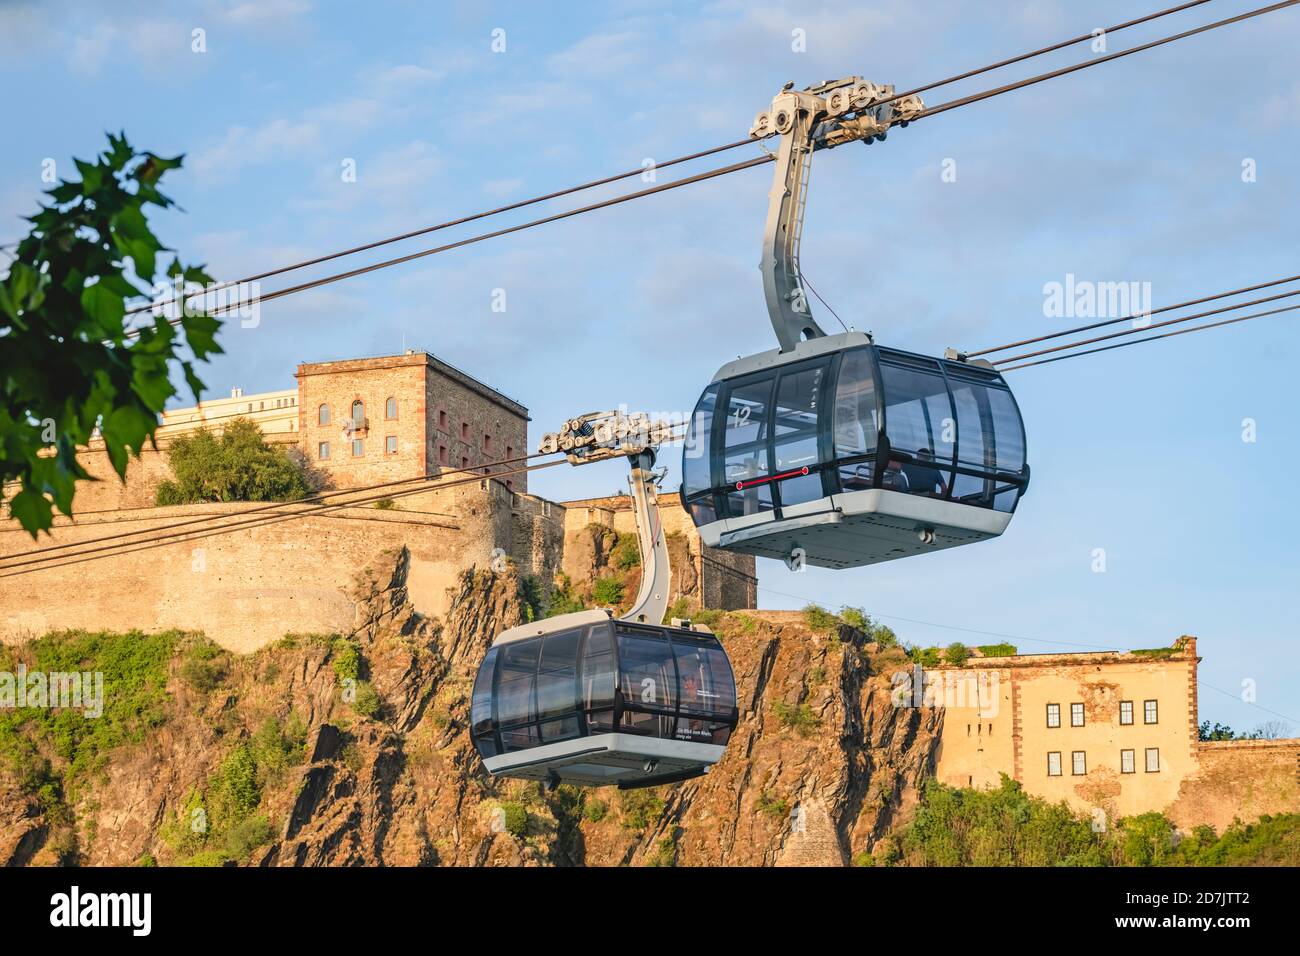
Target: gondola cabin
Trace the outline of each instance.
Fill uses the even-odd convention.
[[[721,758],[738,718],[733,672],[721,644],[712,633],[677,627],[637,624],[614,620],[607,611],[595,610],[563,615],[507,630],[493,643],[480,667],[472,693],[472,739],[489,772],[495,775],[588,786],[616,785],[624,789],[679,781],[700,775]]]
[[[1029,481],[1024,427],[1013,395],[998,372],[986,364],[941,359],[880,347],[866,333],[852,332],[806,340],[787,352],[771,351],[724,364],[698,402],[684,449],[682,499],[706,546],[822,567],[851,568],[986,540],[1004,532]]]

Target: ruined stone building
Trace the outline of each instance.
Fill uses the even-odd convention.
[[[1183,635],[1171,647],[1135,652],[1095,652],[970,658],[962,665],[928,669],[923,694],[945,710],[936,763],[939,781],[961,787],[998,786],[1002,773],[1021,783],[1027,792],[1093,815],[1099,820],[1162,810],[1176,822],[1209,822],[1222,830],[1236,815],[1249,820],[1263,813],[1300,811],[1300,740],[1199,741],[1198,732],[1197,641]]]

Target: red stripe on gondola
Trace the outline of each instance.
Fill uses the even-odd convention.
[[[800,469],[787,472],[768,477],[761,478],[750,481],[738,481],[735,486],[736,490],[742,491],[748,488],[791,477],[800,476],[805,476],[810,473],[810,469],[806,466]]]

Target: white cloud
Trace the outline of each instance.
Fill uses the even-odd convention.
[[[518,177],[486,181],[481,188],[486,195],[498,198],[509,196],[516,193],[522,188],[524,181]]]
[[[222,13],[223,18],[234,24],[248,26],[258,26],[270,24],[279,24],[296,19],[312,10],[312,4],[303,0],[252,0],[227,7]]]
[[[613,33],[593,34],[583,38],[565,50],[550,57],[549,66],[557,73],[565,76],[622,73],[633,69],[645,62],[644,36],[631,31]]]
[[[279,160],[314,149],[320,144],[321,132],[319,124],[276,119],[257,127],[234,126],[229,129],[220,143],[196,153],[191,166],[196,177],[206,185],[225,180],[247,167],[273,160]]]
[[[442,173],[444,162],[436,147],[424,141],[416,140],[398,148],[378,153],[373,156],[357,155],[355,182],[344,181],[338,164],[323,167],[316,180],[316,196],[297,202],[298,208],[305,211],[336,213],[359,209],[399,210],[407,216],[413,208],[419,208],[431,191],[431,183]]]

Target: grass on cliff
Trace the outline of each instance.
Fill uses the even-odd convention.
[[[295,714],[282,723],[274,717],[267,718],[249,738],[234,745],[202,787],[188,793],[175,817],[165,823],[160,832],[163,839],[178,855],[181,865],[211,866],[244,861],[259,847],[271,842],[275,831],[268,816],[260,810],[264,794],[283,783],[290,768],[300,765],[305,760],[306,727]]]
[[[1300,864],[1300,813],[1265,816],[1250,824],[1235,822],[1220,835],[1210,826],[1200,826],[1182,837],[1171,822],[1157,811],[1120,819],[1097,831],[1089,818],[1075,812],[1062,802],[1054,804],[1024,792],[1020,784],[1003,775],[1000,787],[983,789],[952,788],[930,780],[924,788],[915,818],[879,849],[876,861],[917,866],[1294,866]]]
[[[165,723],[169,698],[166,688],[169,665],[176,647],[185,637],[181,632],[171,631],[154,634],[75,631],[52,632],[20,647],[0,647],[0,673],[13,676],[0,683],[0,706],[0,729],[0,759],[11,769],[23,791],[36,795],[47,812],[56,814],[65,801],[71,801],[91,776],[103,768],[112,749],[141,741],[150,729]],[[93,717],[94,677],[87,682],[81,709],[38,706],[17,707],[4,699],[7,684],[11,693],[20,663],[26,669],[29,691],[33,674],[68,673],[102,674],[102,713]]]

